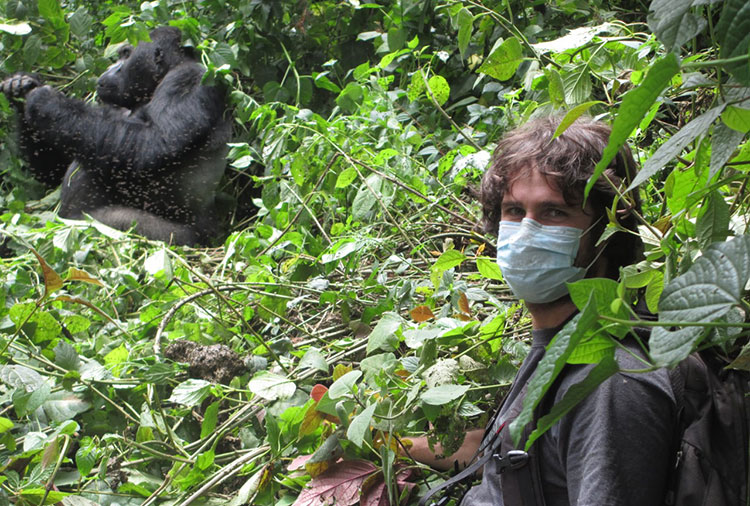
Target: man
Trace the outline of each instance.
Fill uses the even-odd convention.
[[[636,217],[640,204],[636,194],[619,199],[616,188],[625,188],[634,174],[635,164],[628,149],[621,151],[596,184],[583,205],[583,190],[608,141],[609,127],[589,119],[580,119],[553,140],[560,119],[546,118],[530,122],[505,136],[498,144],[480,189],[484,228],[498,232],[498,261],[505,278],[515,295],[524,301],[532,320],[532,347],[518,373],[505,402],[485,435],[482,449],[511,446],[507,426],[519,413],[526,386],[553,335],[577,312],[564,284],[586,277],[618,277],[620,268],[641,258],[642,244],[637,234]],[[535,442],[539,473],[537,497],[532,504],[551,506],[654,506],[663,504],[677,418],[676,403],[667,371],[660,370],[644,374],[621,372],[609,378]],[[499,474],[497,459],[490,459],[484,466],[482,482],[468,491],[461,504],[467,506],[528,506],[528,484],[522,484],[516,471]],[[410,453],[416,459],[440,467],[450,467],[455,459],[466,465],[482,439],[479,431],[469,433],[463,446],[450,460],[437,461],[422,439],[416,441]],[[558,402],[569,388],[585,378],[592,365],[567,365],[550,393],[548,405]],[[622,371],[644,369],[637,344],[627,339],[615,355]],[[608,221],[606,210],[617,200],[617,221],[630,232],[618,232],[596,245]]]

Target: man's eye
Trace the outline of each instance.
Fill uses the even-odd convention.
[[[510,207],[508,208],[507,208],[502,211],[502,215],[510,217],[515,216],[522,216],[525,214],[523,209],[522,209],[518,207]]]
[[[548,211],[548,215],[553,218],[560,218],[568,216],[566,215],[568,214],[564,211],[559,209],[551,209]]]

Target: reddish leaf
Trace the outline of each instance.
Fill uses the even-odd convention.
[[[362,460],[345,460],[332,465],[327,471],[310,481],[307,488],[303,489],[292,506],[326,506],[330,505],[343,506],[352,506],[360,500],[360,489],[366,477],[377,471],[376,466],[369,462]]]
[[[421,305],[414,308],[410,313],[410,315],[415,322],[419,323],[424,322],[435,317],[433,312],[429,307],[425,305]]]
[[[39,263],[42,268],[45,287],[44,297],[48,296],[53,292],[63,287],[63,279],[52,269],[38,252],[32,248],[30,248],[32,252],[36,257]]]
[[[471,316],[471,310],[470,308],[468,299],[465,293],[461,292],[458,302],[458,304],[460,311],[467,315]]]
[[[323,395],[328,391],[327,387],[321,384],[316,384],[312,389],[310,394],[312,399],[318,402],[322,399]]]
[[[363,486],[363,491],[360,506],[389,506],[388,495],[385,486],[382,473],[379,472],[367,479]],[[416,484],[408,481],[412,474],[411,470],[407,470],[396,474],[396,480],[400,495],[405,489],[409,489],[404,498],[408,498]]]
[[[312,457],[311,453],[310,455],[302,455],[297,457],[293,459],[287,467],[288,471],[292,471],[304,468],[306,462]]]

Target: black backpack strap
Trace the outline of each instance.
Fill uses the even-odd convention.
[[[457,488],[468,484],[473,480],[473,476],[493,455],[492,451],[487,451],[478,459],[473,459],[473,463],[457,474],[439,485],[429,490],[419,501],[418,506],[442,506],[448,502],[452,496],[452,492]],[[429,500],[438,493],[443,491],[443,496],[433,502]]]
[[[545,502],[542,487],[539,445],[534,443],[528,451],[516,449],[512,445],[510,435],[506,433],[501,446],[501,454],[496,454],[497,466],[497,472],[502,475],[501,480],[501,486],[504,504],[516,506],[545,506]],[[521,442],[527,441],[536,423],[529,423],[523,430]],[[535,414],[534,421],[538,419],[538,409]]]

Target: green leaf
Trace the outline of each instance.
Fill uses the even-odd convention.
[[[438,271],[445,271],[461,264],[467,257],[459,251],[454,249],[449,249],[443,252],[431,269]]]
[[[82,477],[86,477],[91,471],[96,463],[99,455],[99,451],[93,439],[89,437],[87,437],[82,440],[78,449],[76,452],[75,458],[76,466]]]
[[[368,337],[366,353],[368,355],[377,350],[391,351],[398,347],[399,339],[396,334],[404,321],[398,313],[389,312],[385,312],[382,317]]]
[[[593,174],[586,185],[585,193],[586,197],[596,181],[615,157],[631,133],[635,129],[664,89],[670,84],[672,78],[679,70],[679,62],[676,55],[670,53],[655,62],[649,70],[641,85],[627,93],[622,101],[613,124],[609,141],[603,153],[602,158],[596,166]]]
[[[665,286],[659,304],[659,322],[710,322],[715,321],[727,314],[731,308],[742,304],[741,295],[750,278],[750,236],[738,236],[723,243],[716,243],[707,249],[704,255],[697,260],[686,273],[674,279]],[[669,330],[663,327],[656,327],[652,332],[649,343],[652,358],[657,366],[672,366],[687,357],[701,341],[706,332],[704,328],[687,326],[676,330]]]
[[[395,27],[388,30],[387,38],[389,50],[392,52],[399,50],[403,47],[406,41],[407,36],[406,32],[403,28]]]
[[[696,223],[696,234],[701,250],[706,250],[712,243],[726,240],[729,234],[730,216],[730,210],[728,205],[719,191],[717,190],[708,195],[707,200],[702,208],[703,213],[699,217]]]
[[[645,297],[647,308],[652,314],[658,314],[659,310],[658,303],[664,288],[664,277],[663,273],[659,271],[655,271],[655,274],[646,286]]]
[[[346,188],[357,178],[358,174],[354,167],[348,167],[339,174],[336,181],[335,188]]]
[[[586,332],[593,328],[597,321],[595,297],[592,293],[589,301],[581,312],[563,327],[552,340],[527,385],[527,390],[523,400],[522,410],[509,427],[512,439],[515,445],[519,444],[524,427],[533,420],[535,409],[566,363],[569,357]]]
[[[201,425],[201,438],[205,438],[213,433],[217,425],[220,402],[217,401],[210,404],[206,409],[204,413],[204,417],[203,421]]]
[[[571,297],[576,306],[581,310],[593,301],[597,315],[621,319],[628,319],[629,315],[628,309],[621,305],[615,313],[612,308],[612,301],[620,299],[618,292],[618,283],[612,279],[604,278],[586,278],[567,285]],[[624,326],[615,327],[609,326],[608,332],[619,337],[625,336],[629,328]]]
[[[434,75],[428,81],[428,86],[433,96],[439,105],[445,104],[449,98],[450,92],[450,87],[446,79],[439,75]]]
[[[725,0],[720,18],[713,32],[720,37],[720,58],[725,59],[741,56],[747,57],[750,46],[750,4],[745,0]],[[727,70],[738,80],[746,85],[750,85],[750,66],[747,59],[726,66]]]
[[[459,51],[462,57],[466,57],[466,51],[470,42],[473,28],[473,21],[474,19],[469,10],[465,8],[461,8],[458,13],[457,17],[458,31],[458,45]]]
[[[587,101],[590,97],[592,92],[591,71],[588,64],[580,64],[575,69],[562,76],[566,100],[570,104],[579,104]]]
[[[723,123],[719,123],[714,128],[711,138],[712,143],[711,148],[710,169],[708,179],[711,180],[724,166],[731,158],[737,148],[744,138],[744,133],[738,131],[730,128]]]
[[[342,376],[332,384],[327,393],[328,397],[335,400],[351,393],[356,382],[362,375],[362,371],[358,370],[352,370]]]
[[[486,74],[498,80],[503,81],[510,79],[515,73],[523,59],[521,43],[515,38],[511,37],[503,42],[500,46],[491,53],[476,72]]]
[[[311,347],[308,350],[299,362],[299,369],[309,368],[327,372],[329,367],[325,357],[317,348]]]
[[[418,70],[413,73],[411,77],[410,84],[407,91],[407,96],[411,102],[412,101],[417,100],[426,90],[425,78],[422,70]]]
[[[60,422],[71,420],[77,415],[86,411],[91,407],[90,403],[86,402],[76,394],[64,391],[62,392],[56,392],[48,396],[42,405],[44,412],[51,421]]]
[[[477,257],[476,260],[477,269],[482,276],[486,278],[495,280],[502,281],[503,277],[499,267],[494,259],[487,257]]]
[[[85,8],[81,6],[70,16],[69,20],[71,31],[77,38],[84,39],[89,34],[94,20],[92,16],[88,14]]]
[[[599,362],[612,353],[616,346],[614,339],[604,331],[584,336],[568,358],[567,363],[572,364],[591,364]]]
[[[373,414],[378,404],[373,403],[355,417],[351,422],[347,430],[347,439],[359,448],[361,448],[366,434],[370,427]]]
[[[649,9],[648,24],[652,31],[664,45],[668,51],[675,50],[700,33],[706,27],[706,21],[690,13],[690,7],[704,3],[700,0],[652,0]]]
[[[722,121],[728,126],[733,129],[744,134],[750,132],[750,110],[734,106],[728,106],[721,116]]]
[[[468,385],[443,384],[426,390],[420,397],[420,398],[425,404],[438,406],[446,404],[464,395],[468,391],[469,387]]]
[[[378,203],[378,198],[381,194],[381,189],[383,185],[383,179],[377,174],[370,174],[361,186],[352,203],[352,215],[355,220],[365,220],[373,210]]]
[[[590,101],[581,104],[569,110],[563,118],[556,130],[553,136],[553,139],[559,136],[572,124],[589,109],[596,104],[604,104],[604,102],[598,101]]]
[[[248,389],[258,396],[264,399],[269,400],[286,399],[292,396],[296,390],[296,386],[294,382],[288,378],[266,371],[261,371],[254,376],[248,383]]]
[[[0,434],[4,433],[10,430],[14,427],[14,423],[11,420],[4,417],[0,417]]]
[[[297,186],[303,186],[306,180],[307,168],[307,160],[304,159],[303,156],[296,156],[290,165],[290,170],[292,177],[294,181]]]
[[[211,383],[205,380],[192,378],[183,382],[176,386],[168,400],[172,402],[190,407],[198,405],[210,395],[211,391]]]
[[[160,248],[154,253],[149,256],[144,262],[144,269],[153,276],[158,277],[164,276],[167,279],[171,279],[172,275],[172,263],[168,253],[164,248]]]
[[[58,26],[59,23],[64,23],[64,14],[60,4],[59,0],[38,0],[37,4],[39,13],[42,17],[51,22],[54,26]]]
[[[525,445],[525,449],[528,451],[532,444],[543,434],[548,430],[559,420],[585,398],[603,382],[618,372],[619,368],[611,348],[610,352],[594,367],[589,372],[584,380],[570,387],[561,400],[553,406],[549,413],[538,420],[536,429],[532,431]]]
[[[54,490],[50,491],[44,488],[32,488],[28,487],[21,490],[19,494],[26,504],[51,505],[62,502],[64,498],[71,495],[70,493],[59,492]]]
[[[668,163],[681,153],[686,146],[698,137],[705,134],[724,109],[725,105],[721,105],[711,109],[697,118],[692,120],[663,144],[659,148],[647,161],[629,186],[628,191],[636,187],[641,183],[657,173]]]
[[[564,84],[559,72],[555,69],[545,69],[545,74],[548,80],[548,93],[553,104],[557,107],[564,106],[566,105],[565,98],[565,91]]]

